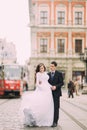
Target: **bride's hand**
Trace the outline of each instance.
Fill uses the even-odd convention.
[[[51,90],[52,88],[52,90],[56,90],[56,86],[52,86]]]
[[[43,82],[39,81],[39,85],[40,84]]]

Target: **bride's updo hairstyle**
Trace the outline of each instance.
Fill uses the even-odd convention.
[[[43,66],[44,67],[44,71],[46,71],[46,68],[44,64],[42,63],[41,63],[37,65],[36,69],[36,73],[39,72],[40,72],[40,67]]]
[[[36,82],[36,73],[40,72],[40,67],[43,66],[44,67],[44,71],[46,71],[46,68],[44,64],[42,63],[41,63],[37,65],[35,72],[35,84]]]

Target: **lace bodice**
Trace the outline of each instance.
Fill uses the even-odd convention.
[[[39,86],[44,83],[48,83],[49,76],[48,76],[46,72],[40,73],[39,71],[36,75],[36,86]]]

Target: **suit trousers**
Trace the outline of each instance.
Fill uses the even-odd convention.
[[[52,122],[58,123],[59,115],[60,102],[60,97],[53,96],[54,104],[54,121]]]

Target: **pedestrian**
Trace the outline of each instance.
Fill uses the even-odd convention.
[[[79,96],[79,78],[77,77],[74,83],[75,87],[76,96]]]
[[[36,75],[35,77],[36,89],[25,97],[23,98],[22,103],[23,104],[22,107],[24,114],[24,124],[28,126],[51,126],[53,122],[54,107],[53,103],[53,99],[52,95],[51,86],[48,82],[49,77],[46,71],[46,68],[44,64],[42,63],[41,63],[37,65],[35,75]]]
[[[74,90],[74,84],[72,80],[69,80],[68,87],[67,85],[68,89],[68,95],[69,99],[71,95],[73,99],[74,98],[74,94],[73,96]]]
[[[54,116],[53,123],[52,127],[56,127],[58,123],[59,118],[59,114],[60,102],[60,96],[62,96],[61,87],[64,85],[62,73],[57,70],[57,63],[54,61],[52,61],[50,65],[50,72],[48,73],[49,77],[48,83],[49,82],[52,86],[51,90],[52,88],[52,92],[54,103]]]
[[[24,72],[23,83],[23,90],[29,91],[28,90],[28,80],[26,74]]]

